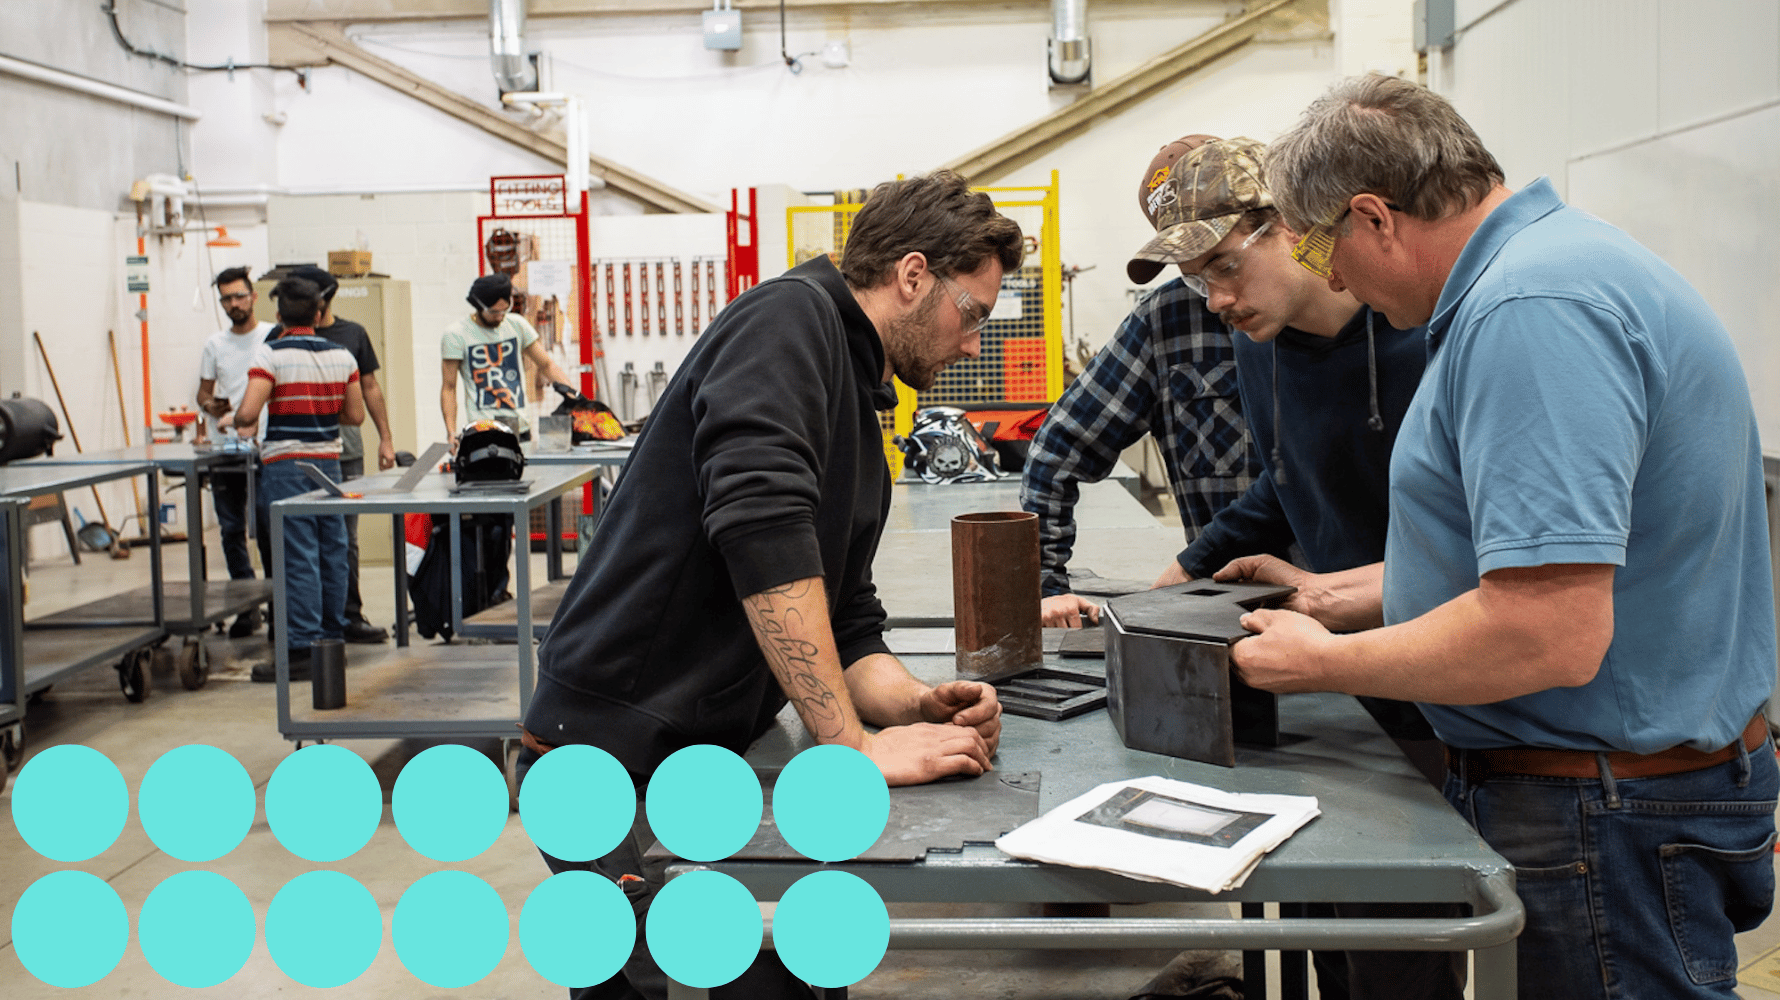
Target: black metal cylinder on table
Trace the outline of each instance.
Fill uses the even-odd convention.
[[[957,677],[968,680],[995,681],[1042,666],[1038,531],[1036,515],[1026,512],[983,512],[958,515],[952,519],[952,545]]]
[[[315,710],[326,710],[343,708],[346,704],[345,651],[343,639],[322,639],[313,642],[311,648],[312,703]]]

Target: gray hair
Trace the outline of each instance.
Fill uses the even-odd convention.
[[[1434,220],[1476,204],[1504,180],[1504,172],[1473,130],[1445,98],[1417,84],[1389,76],[1374,74],[1341,80],[1306,110],[1294,127],[1268,147],[1264,181],[1288,224],[1301,234],[1314,225],[1333,223],[1356,193],[1374,193],[1416,219]]]

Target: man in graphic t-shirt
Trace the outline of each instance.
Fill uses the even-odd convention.
[[[512,312],[513,292],[510,278],[502,273],[482,276],[473,283],[466,299],[475,311],[446,329],[441,342],[442,376],[440,402],[447,435],[454,439],[461,425],[485,419],[500,419],[510,424],[523,440],[530,440],[530,427],[524,412],[527,402],[523,359],[529,359],[550,382],[571,383],[570,377],[544,349],[534,328],[519,314]],[[460,424],[458,385],[462,376],[464,410]]]

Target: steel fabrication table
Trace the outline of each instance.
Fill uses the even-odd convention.
[[[114,596],[26,622],[23,617],[21,576],[23,553],[22,543],[8,554],[9,594],[5,596],[5,612],[23,627],[14,635],[10,652],[18,661],[11,693],[21,709],[29,695],[44,689],[64,677],[118,657],[119,682],[128,701],[140,701],[149,694],[149,648],[166,638],[159,522],[150,518],[151,581],[147,608],[121,606]],[[141,462],[87,463],[76,465],[53,465],[28,462],[0,466],[0,497],[23,499],[141,475],[147,476],[149,503],[158,504],[159,482],[156,465]],[[203,679],[195,673],[195,663],[180,662],[181,677],[188,689],[203,685]]]
[[[492,737],[511,742],[534,687],[535,645],[528,637],[511,650],[503,646],[436,646],[398,661],[386,661],[378,667],[384,680],[370,684],[349,681],[347,709],[293,715],[290,693],[288,651],[283,643],[275,643],[279,732],[292,740],[344,737]],[[523,493],[452,494],[453,477],[430,472],[411,493],[393,491],[399,469],[352,481],[361,498],[337,498],[318,490],[271,504],[275,571],[274,612],[278,635],[287,635],[287,596],[284,590],[284,517],[321,514],[391,514],[396,520],[396,538],[402,538],[401,517],[410,512],[448,516],[482,513],[509,514],[522,522],[531,508],[553,500],[589,480],[597,470],[584,466],[527,468],[529,485]],[[513,592],[520,636],[531,633],[532,597],[530,561],[523,549],[515,561]],[[407,646],[407,577],[405,560],[397,557],[394,569],[398,614],[398,645]],[[461,555],[457,532],[449,532],[455,624],[461,625]]]
[[[1135,880],[1101,871],[1016,861],[987,845],[966,845],[962,851],[931,851],[915,862],[740,861],[672,865],[670,875],[707,868],[737,877],[761,900],[778,899],[799,877],[836,867],[864,878],[887,902],[1122,903],[1182,901],[1281,902],[1469,902],[1475,916],[1455,919],[1410,919],[996,918],[891,920],[890,947],[922,949],[1001,948],[1167,948],[1476,950],[1474,994],[1479,1000],[1511,1000],[1515,995],[1513,942],[1524,920],[1511,866],[1484,843],[1409,764],[1352,698],[1330,695],[1299,695],[1282,698],[1282,727],[1292,738],[1279,748],[1239,747],[1237,768],[1229,769],[1124,748],[1105,713],[1095,712],[1057,723],[1006,715],[996,766],[1001,773],[1042,772],[1040,811],[1049,809],[1106,782],[1153,774],[1228,790],[1317,796],[1323,814],[1266,857],[1242,887],[1219,895]],[[793,717],[783,717],[747,756],[758,767],[779,767],[813,742]],[[906,656],[910,669],[931,683],[951,677],[951,656]],[[960,811],[970,809],[973,783],[998,780],[995,773],[943,786],[943,793]],[[705,994],[677,987],[674,995],[689,998]]]
[[[166,596],[176,603],[169,609],[165,624],[170,633],[190,636],[271,600],[272,586],[270,580],[208,582],[203,543],[202,474],[220,471],[240,471],[253,478],[251,454],[179,441],[151,443],[101,451],[44,457],[14,464],[13,468],[61,466],[112,465],[122,462],[148,462],[163,471],[183,475],[189,585],[185,588],[167,587]],[[139,604],[147,595],[141,590],[118,595],[118,600]],[[148,519],[158,521],[158,502],[150,505]],[[191,653],[202,658],[201,646],[193,641]],[[249,505],[253,505],[253,491],[248,490]]]

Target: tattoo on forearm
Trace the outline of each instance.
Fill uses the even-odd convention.
[[[793,603],[810,595],[809,581],[798,581],[754,594],[744,602],[747,615],[757,631],[770,668],[793,700],[797,710],[812,734],[821,739],[835,738],[843,732],[845,720],[838,694],[816,673],[820,647],[808,638],[813,630]]]

